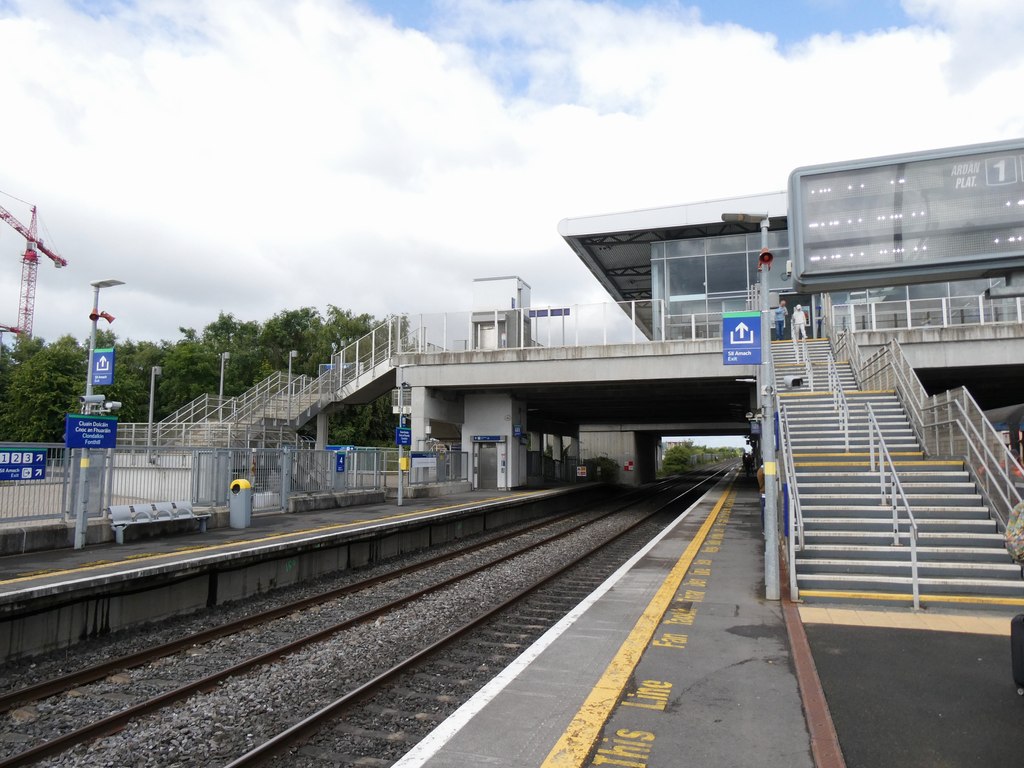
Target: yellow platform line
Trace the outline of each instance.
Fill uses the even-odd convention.
[[[251,539],[235,539],[214,545],[187,545],[166,553],[142,553],[129,555],[119,560],[103,560],[93,561],[74,568],[64,569],[50,569],[24,573],[16,577],[0,581],[0,586],[10,585],[32,580],[47,575],[68,575],[79,574],[129,562],[136,564],[142,560],[159,560],[172,558],[185,553],[211,553],[228,549],[242,545],[252,545],[263,544],[291,537],[313,535],[338,531],[366,524],[392,521],[463,508],[471,508],[490,502],[539,494],[545,491],[531,491],[511,496],[486,498],[467,503],[447,505],[412,512],[389,515],[377,518],[369,518],[268,535]]]
[[[870,458],[870,452],[859,451],[855,452],[837,452],[819,453],[795,452],[791,454],[794,458],[813,457],[817,458],[826,457],[840,457],[859,458],[861,457]],[[903,452],[890,452],[890,456],[901,456],[905,457],[916,456],[923,456],[923,451],[907,451]],[[947,462],[952,460],[931,460],[938,462]]]
[[[866,607],[811,605],[801,605],[798,609],[801,620],[804,624],[819,624],[900,629],[915,629],[970,634],[1008,636],[1010,629],[1009,617],[993,613],[967,613],[949,614],[908,610],[898,611]]]
[[[584,764],[621,695],[690,567],[727,501],[731,501],[735,494],[731,483],[713,508],[708,517],[665,579],[628,636],[593,688],[576,715],[543,762],[540,768],[578,768]]]
[[[844,462],[831,461],[817,462],[806,461],[800,462],[794,461],[794,467],[870,467],[870,461],[862,461],[861,460]],[[897,461],[892,462],[894,466],[903,467],[940,466],[962,467],[964,462],[923,460],[915,461]]]
[[[799,592],[801,597],[815,597],[825,599],[855,599],[888,602],[913,602],[913,593],[887,593],[806,589]],[[973,595],[919,595],[920,603],[943,603],[967,605],[1024,606],[1024,598],[1020,598]]]

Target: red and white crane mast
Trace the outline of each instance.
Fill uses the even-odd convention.
[[[22,257],[22,273],[18,320],[17,326],[0,326],[0,330],[6,330],[32,337],[38,261],[38,252],[41,252],[50,258],[56,268],[67,266],[67,261],[57,253],[47,247],[37,236],[37,214],[36,207],[32,205],[30,226],[26,227],[6,209],[0,206],[0,218],[7,222],[26,239],[26,249]]]

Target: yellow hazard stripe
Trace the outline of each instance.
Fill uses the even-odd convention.
[[[703,524],[655,595],[571,722],[542,764],[541,768],[578,768],[584,764],[621,695],[690,567],[727,501],[731,503],[735,495],[731,484],[719,499]]]

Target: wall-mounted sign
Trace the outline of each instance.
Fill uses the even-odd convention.
[[[471,437],[473,443],[484,442],[505,442],[505,436],[501,435],[475,435]]]

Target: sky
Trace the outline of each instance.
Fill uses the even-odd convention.
[[[801,166],[1024,137],[1024,4],[1009,0],[814,0],[779,2],[652,0],[407,0],[0,0],[0,71],[3,75],[0,133],[0,205],[26,224],[34,203],[45,242],[69,261],[58,271],[45,258],[38,271],[34,328],[37,338],[88,337],[93,280],[116,278],[125,284],[101,293],[100,308],[117,318],[111,329],[123,340],[177,341],[182,327],[201,330],[223,313],[260,323],[283,310],[332,305],[370,316],[469,310],[475,278],[517,275],[530,285],[534,306],[600,302],[608,297],[557,233],[559,220],[783,190],[792,171]],[[24,239],[0,221],[0,325],[16,323]]]

